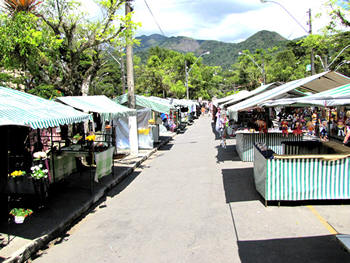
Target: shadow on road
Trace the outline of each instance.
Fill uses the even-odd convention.
[[[346,252],[336,240],[335,236],[331,235],[326,236],[307,237],[299,238],[291,238],[266,240],[238,241],[239,255],[242,263],[273,263],[278,262],[289,263],[312,262],[323,263],[350,262],[350,254]]]
[[[162,146],[157,150],[160,151],[166,151],[171,150],[171,148],[175,145],[171,143],[169,143],[167,144]]]
[[[226,148],[225,148],[220,145],[216,146],[217,150],[217,154],[216,159],[217,157],[217,163],[221,162],[230,161],[241,161],[236,150],[236,145],[227,145]]]
[[[120,182],[106,194],[108,195],[106,196],[110,197],[114,197],[120,193],[130,185],[138,176],[141,172],[136,172],[134,171],[133,173],[125,178]]]
[[[251,201],[258,200],[264,203],[261,197],[256,190],[254,181],[253,172],[253,168],[240,168],[238,169],[222,169],[223,186],[225,191],[226,203],[236,202]]]
[[[215,126],[215,122],[211,122],[212,130],[212,131],[215,136],[215,140],[220,140],[221,139],[219,133],[216,131]]]

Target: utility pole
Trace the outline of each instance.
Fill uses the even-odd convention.
[[[311,74],[314,75],[316,74],[315,70],[314,59],[315,58],[314,53],[314,48],[312,48],[311,53],[310,64],[311,62]],[[312,35],[312,22],[311,7],[308,12],[309,16],[309,19],[308,23],[309,27],[309,35]]]
[[[188,77],[187,66],[187,62],[185,58],[185,79],[186,93],[186,97],[188,101],[189,99],[189,94],[188,81]]]
[[[129,108],[135,109],[136,107],[135,99],[134,82],[133,59],[132,39],[131,38],[126,40],[127,44],[126,49],[126,58],[127,76],[128,98],[128,104]],[[137,119],[137,115],[129,117],[129,139],[130,151],[131,155],[138,155],[138,134]],[[125,16],[132,12],[131,4],[132,0],[126,0],[125,5]]]
[[[128,97],[128,104],[129,108],[135,109],[136,107],[135,103],[134,84],[133,60],[133,50],[131,42],[132,42],[132,39],[127,39],[126,54],[127,77]],[[127,0],[125,3],[125,15],[128,15],[131,11],[131,4],[132,0]]]
[[[121,76],[122,86],[122,94],[125,94],[126,90],[125,83],[126,85],[125,70],[125,66],[123,57],[121,56],[120,64],[121,68],[121,72],[122,78]]]
[[[263,81],[263,85],[267,84],[266,83],[266,77],[265,66],[264,55],[262,52],[262,69]]]

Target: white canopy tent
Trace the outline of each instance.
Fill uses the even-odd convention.
[[[289,82],[277,87],[247,99],[228,108],[228,113],[231,119],[238,120],[238,112],[252,108],[262,104],[268,100],[285,98],[289,92],[299,89],[311,92],[316,93],[337,87],[346,84],[350,83],[350,78],[347,77],[335,72],[328,71],[301,79],[296,80]]]
[[[213,105],[217,107],[221,104],[223,104],[229,101],[236,99],[238,97],[243,97],[245,95],[250,93],[249,91],[243,90],[241,91],[240,91],[234,94],[227,96],[223,98],[217,99],[213,101]]]
[[[222,104],[223,107],[228,107],[239,102],[252,97],[256,95],[271,89],[275,87],[281,85],[278,83],[272,83],[264,85],[263,85],[251,91],[250,91],[243,93],[239,93],[234,97],[230,100]]]
[[[303,106],[307,105],[320,106],[328,107],[326,106],[331,106],[350,105],[350,83],[342,86],[329,90],[304,97],[298,98],[293,98],[276,100],[268,101],[262,104],[262,106],[270,107],[279,106],[287,106],[285,105],[294,106]]]

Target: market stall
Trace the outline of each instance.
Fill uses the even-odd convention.
[[[266,201],[274,200],[278,201],[313,200],[326,199],[330,200],[341,199],[349,199],[350,193],[349,165],[350,147],[343,145],[345,134],[350,134],[350,112],[348,107],[350,103],[350,83],[342,86],[300,98],[273,100],[265,102],[261,105],[272,107],[281,106],[295,111],[293,115],[297,122],[301,122],[310,113],[308,124],[312,128],[305,131],[312,140],[296,142],[282,141],[281,151],[277,152],[264,143],[256,143],[254,147],[254,176],[257,190],[263,196]],[[343,126],[347,126],[346,131]]]
[[[261,86],[251,91],[246,92],[242,93],[242,91],[236,94],[229,100],[222,103],[219,102],[218,104],[223,108],[227,108],[242,101],[253,97],[261,93],[269,90],[281,85],[281,83],[270,83]]]
[[[291,130],[289,130],[290,136],[286,137],[282,132],[282,131],[274,129],[270,129],[267,134],[256,131],[251,131],[247,130],[237,131],[236,134],[236,150],[241,160],[245,162],[254,162],[254,146],[253,148],[255,142],[260,142],[265,144],[276,153],[282,154],[283,150],[283,146],[282,146],[281,142],[286,141],[302,141],[303,137],[301,136],[294,136]]]
[[[80,112],[56,102],[47,100],[36,96],[12,89],[0,87],[0,135],[3,139],[1,143],[0,152],[0,188],[2,194],[26,194],[30,193],[35,194],[39,191],[45,191],[43,187],[50,183],[54,182],[54,174],[48,160],[52,158],[52,153],[51,149],[45,148],[41,135],[45,132],[49,132],[51,136],[47,137],[51,142],[53,131],[58,127],[68,125],[74,123],[79,123],[91,120],[91,116],[87,114]],[[36,155],[40,152],[40,156]]]
[[[153,144],[159,142],[159,121],[157,124],[157,119],[164,115],[166,116],[166,123],[164,120],[163,124],[174,129],[173,124],[174,124],[172,116],[176,108],[168,103],[148,97],[137,95],[135,95],[135,102],[137,110],[138,130],[139,144],[139,148],[149,149],[153,148]],[[121,134],[128,134],[128,121],[126,118],[119,119],[119,128]],[[124,149],[129,147],[129,142],[127,136],[123,136],[118,139],[118,147]],[[126,105],[128,102],[128,94],[123,94],[115,99],[114,101],[120,104]]]
[[[65,168],[70,169],[75,169],[74,163],[69,163],[64,159],[72,157],[87,157],[91,151],[93,155],[93,160],[89,163],[92,164],[94,160],[96,166],[95,175],[95,181],[96,181],[103,176],[110,174],[113,170],[113,155],[116,148],[116,142],[113,138],[118,135],[113,133],[118,119],[128,116],[135,115],[136,111],[120,105],[103,95],[98,96],[76,96],[60,97],[56,99],[58,101],[87,113],[92,113],[94,116],[94,124],[92,128],[94,132],[92,143],[94,145],[88,149],[78,146],[74,149],[70,146],[60,149],[62,154],[60,156],[61,160],[54,160],[60,163],[59,164],[60,170],[55,172],[59,172],[63,175],[68,172]]]
[[[307,91],[315,93],[323,91],[349,83],[350,83],[350,79],[344,76],[334,72],[326,72],[294,81],[293,81],[263,92],[255,96],[242,101],[232,106],[228,107],[227,111],[230,118],[235,121],[239,121],[244,124],[245,120],[239,120],[239,115],[242,119],[242,112],[248,112],[269,100],[274,99],[279,99],[291,97],[305,97],[305,91]],[[244,161],[254,161],[254,142],[260,142],[267,143],[267,145],[273,147],[276,153],[280,153],[280,143],[282,140],[287,141],[303,140],[301,134],[296,134],[299,136],[289,135],[292,131],[287,130],[282,127],[266,127],[264,133],[262,130],[258,136],[256,132],[252,132],[252,129],[242,124],[241,131],[236,131],[237,151],[243,162]],[[265,121],[266,125],[271,117],[271,112],[265,111],[262,121]],[[247,116],[247,122],[255,121],[255,118],[260,118],[252,115],[253,116]],[[258,111],[258,115],[262,115]]]
[[[180,99],[169,98],[170,103],[175,106],[178,110],[179,129],[182,130],[189,124],[192,124],[197,111],[196,110],[196,103],[190,100]]]
[[[325,200],[346,199],[350,199],[350,179],[349,174],[350,148],[334,142],[328,142],[310,141],[308,142],[287,142],[283,143],[284,151],[282,154],[277,154],[265,145],[259,143],[254,146],[254,178],[257,191],[259,192],[266,201],[287,201],[310,200]]]

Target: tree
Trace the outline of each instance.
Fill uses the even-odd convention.
[[[91,87],[97,90],[95,78],[105,76],[100,70],[104,71],[111,64],[105,63],[106,57],[104,53],[106,45],[119,46],[125,45],[125,40],[134,30],[137,25],[131,21],[131,13],[125,16],[117,15],[125,0],[95,0],[101,10],[100,15],[92,21],[88,19],[86,14],[78,12],[80,4],[72,0],[47,0],[36,12],[36,16],[28,12],[14,11],[10,14],[15,14],[13,19],[3,14],[1,18],[0,40],[1,64],[4,68],[12,71],[12,75],[16,76],[18,81],[19,75],[27,90],[37,90],[40,86],[52,89],[66,95],[77,95],[88,94]],[[17,2],[28,4],[28,10],[33,10],[39,2],[22,0]],[[13,6],[12,10],[20,10]]]
[[[75,95],[88,94],[90,86],[97,75],[98,70],[102,68],[101,53],[103,44],[113,44],[118,43],[118,39],[130,33],[135,27],[131,20],[131,14],[124,17],[117,14],[124,1],[120,0],[112,0],[108,1],[102,0],[95,1],[101,9],[101,17],[93,21],[89,21],[83,13],[76,14],[79,4],[73,1],[65,0],[47,0],[41,16],[46,25],[48,25],[57,37],[63,40],[59,50],[60,54],[60,60],[57,66],[61,74],[56,79],[57,86],[62,87],[64,93],[68,95]],[[125,30],[126,24],[130,24],[129,30]],[[116,26],[116,22],[120,23]]]
[[[53,63],[58,57],[58,50],[62,40],[55,38],[57,37],[44,26],[42,26],[38,17],[29,12],[22,11],[13,13],[11,17],[4,13],[0,15],[0,65],[4,70],[0,80],[12,87],[22,86],[27,91],[33,90],[34,87],[38,88],[42,85],[48,90],[51,84],[50,73],[54,71]],[[57,90],[52,89],[51,93],[46,91],[47,96],[58,95]]]
[[[349,14],[350,8],[350,2],[347,0],[329,0],[326,4],[330,9],[329,14],[332,19],[330,23],[327,28],[329,30],[333,31],[337,30],[338,27],[337,22],[346,27],[350,27],[350,12]]]

